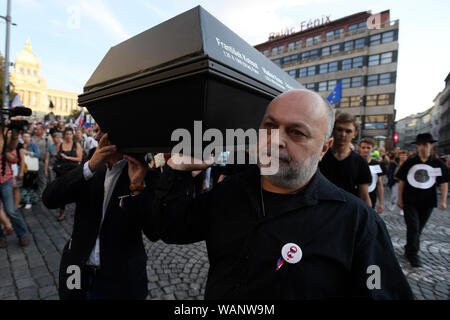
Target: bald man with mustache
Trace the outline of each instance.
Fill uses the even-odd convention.
[[[151,212],[152,218],[158,229],[160,238],[168,244],[183,244],[206,241],[210,266],[205,294],[205,299],[412,299],[413,295],[398,263],[385,224],[372,209],[358,198],[332,184],[318,171],[318,163],[333,143],[331,136],[334,120],[334,110],[316,93],[304,89],[289,91],[280,95],[270,103],[262,120],[260,128],[268,130],[268,143],[271,143],[273,129],[278,129],[279,137],[276,147],[278,151],[279,170],[273,175],[261,175],[265,166],[259,163],[248,170],[228,177],[209,192],[189,200],[183,192],[183,181],[191,176],[182,172],[203,169],[208,165],[181,164],[172,158],[168,162],[161,177],[159,188],[147,188],[139,195],[129,200],[129,210],[142,210],[147,213]]]

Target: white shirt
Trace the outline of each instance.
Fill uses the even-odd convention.
[[[107,168],[104,183],[104,195],[102,213],[102,217],[100,226],[100,230],[102,225],[107,208],[112,194],[118,179],[121,174],[123,169],[127,163],[127,159],[122,159],[113,165],[112,169]],[[95,245],[91,253],[87,265],[100,266],[100,248],[99,239],[100,231],[99,234],[97,237]],[[89,161],[85,163],[83,170],[83,175],[86,181],[87,180],[91,179],[94,174],[90,169],[88,165]]]
[[[98,142],[92,137],[87,137],[86,142],[88,151],[92,149],[93,148],[94,148],[98,147]]]

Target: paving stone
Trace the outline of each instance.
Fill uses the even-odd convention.
[[[50,285],[54,285],[54,281],[53,276],[49,275],[47,275],[37,278],[35,278],[36,282],[40,288],[45,287]]]
[[[13,296],[15,295],[15,290],[14,286],[13,286],[9,285],[11,286],[0,287],[0,299],[3,299],[4,297]]]
[[[12,277],[10,276],[11,277],[6,277],[0,278],[0,287],[4,287],[13,285],[14,283],[14,281]]]
[[[56,286],[52,285],[51,286],[47,286],[42,288],[39,288],[39,296],[41,299],[56,295],[57,294],[57,290]]]
[[[18,291],[18,295],[20,300],[38,300],[39,298],[38,291],[36,287],[35,286],[33,287],[27,287]]]
[[[35,278],[50,274],[46,266],[38,266],[40,267],[33,268],[31,269],[31,273]]]
[[[24,288],[35,286],[35,283],[33,279],[31,278],[26,278],[24,279],[16,280],[16,285],[19,290],[23,289]]]

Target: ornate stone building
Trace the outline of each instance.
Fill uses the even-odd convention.
[[[46,80],[41,74],[40,67],[40,63],[33,51],[29,40],[27,40],[24,50],[17,55],[13,69],[10,74],[10,80],[14,86],[14,90],[20,97],[23,105],[33,110],[32,119],[43,119],[45,115],[51,111],[56,115],[67,116],[75,109],[80,109],[77,102],[78,94],[54,89],[47,88]],[[55,108],[52,110],[49,107],[51,100]]]

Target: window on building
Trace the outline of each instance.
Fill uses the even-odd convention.
[[[349,26],[348,27],[348,31],[352,31],[357,29],[358,28],[358,24],[354,24]]]
[[[301,58],[302,56],[302,60],[308,60],[309,58],[310,53],[309,51],[307,52],[303,52]]]
[[[325,34],[327,39],[333,38],[334,36],[334,31],[329,31],[331,32],[328,32]]]
[[[307,75],[307,68],[301,68],[299,72],[299,77],[306,77]]]
[[[350,88],[351,80],[350,78],[346,78],[342,79],[342,88]]]
[[[262,54],[266,56],[269,54],[269,50],[267,49],[263,51]]]
[[[378,85],[378,75],[376,74],[374,75],[369,75],[367,78],[367,86],[373,86]]]
[[[362,21],[364,22],[360,22],[358,25],[358,28],[363,28],[367,27],[367,21]]]
[[[60,108],[61,111],[62,101],[61,97],[58,97],[57,100],[59,102],[57,102]]]
[[[353,49],[354,47],[354,42],[352,41],[348,41],[344,43],[344,51],[348,51]]]
[[[390,94],[382,94],[378,96],[378,105],[386,105],[391,104],[390,99]]]
[[[376,106],[377,104],[377,95],[370,95],[366,96],[366,106]]]
[[[387,126],[387,115],[373,115],[369,116],[365,116],[365,129],[385,129]]]
[[[361,48],[365,46],[365,38],[359,38],[361,39],[356,39],[355,42],[355,48]]]
[[[352,80],[351,86],[354,87],[358,87],[362,86],[362,76],[356,76],[358,77],[353,77]]]
[[[361,97],[359,96],[354,96],[350,97],[350,106],[353,107],[359,107],[360,105]]]
[[[30,69],[28,67],[27,69],[27,75],[30,75],[31,73]]]
[[[306,88],[310,90],[315,90],[315,83],[308,83],[310,84],[306,84]]]
[[[324,56],[330,55],[330,47],[326,47],[322,48],[322,50],[321,55]]]
[[[22,66],[20,69],[20,73],[23,74],[24,74],[24,69]]]
[[[391,63],[392,62],[393,54],[392,52],[388,52],[381,54],[380,63],[381,64]]]
[[[337,83],[337,80],[329,80],[328,83],[328,91],[330,91],[334,89]]]
[[[311,66],[307,68],[308,73],[308,77],[309,76],[315,75],[315,66]]]
[[[337,61],[329,63],[328,72],[333,72],[338,70],[338,62]]]
[[[385,43],[392,42],[394,39],[394,31],[387,31],[389,32],[384,32],[382,35],[382,41],[380,42]]]
[[[291,77],[296,78],[296,70],[289,70],[288,73]]]
[[[342,68],[341,66],[342,70],[344,70],[351,69],[352,65],[352,59],[346,59],[342,61]]]
[[[276,65],[281,66],[281,59],[275,59],[273,60],[272,60]]]
[[[381,43],[381,34],[378,34],[370,36],[370,46],[372,46],[377,45]]]
[[[349,97],[342,97],[340,103],[340,107],[342,108],[346,108],[350,106],[350,102],[348,101],[350,101]]]
[[[339,53],[340,51],[340,45],[338,44],[331,46],[331,54]]]
[[[380,55],[378,54],[374,55],[369,56],[368,61],[368,66],[372,66],[380,64],[379,63],[379,61]]]
[[[327,73],[328,71],[328,65],[326,62],[325,64],[321,64],[319,67],[319,72],[320,74]]]
[[[391,82],[392,74],[390,73],[383,73],[385,74],[380,74],[379,77],[379,83],[380,85],[384,84],[388,84],[392,82],[392,80]]]
[[[33,76],[36,77],[37,75],[37,71],[35,70],[33,70]]]
[[[278,54],[283,52],[284,48],[284,45],[283,45],[276,47],[272,48],[272,55]]]
[[[322,81],[324,82],[319,82],[318,86],[318,90],[319,92],[322,91],[326,91],[327,89],[327,81]]]
[[[32,106],[36,106],[36,93],[33,92],[29,94],[31,94],[31,104]]]
[[[316,43],[320,43],[322,35],[321,37],[321,35],[317,35],[313,37],[313,42]]]
[[[298,40],[296,41],[295,42],[295,47],[298,47],[296,48],[301,47],[302,43],[302,40]]]
[[[288,43],[288,50],[293,50],[295,47],[295,42],[290,42],[292,43]]]
[[[311,60],[313,58],[317,58],[319,55],[319,50],[315,49],[316,50],[311,50],[310,52],[310,56]]]
[[[313,44],[313,37],[310,37],[306,38],[306,46],[309,46]]]
[[[363,57],[361,56],[362,57],[357,57],[353,58],[353,68],[355,68],[362,67],[363,65]]]
[[[344,28],[342,28],[334,30],[334,34],[337,35],[339,35],[343,33],[344,32]]]

